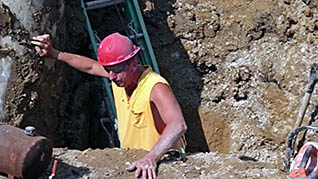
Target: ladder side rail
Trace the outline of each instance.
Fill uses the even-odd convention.
[[[117,129],[118,123],[117,119],[116,110],[112,93],[112,89],[111,91],[109,80],[105,78],[102,78],[103,81],[105,85],[108,98],[111,105],[111,112],[114,114],[110,114],[110,116],[114,116],[115,126],[116,124],[115,128],[117,132],[117,136],[119,139],[119,134]],[[95,37],[89,20],[88,15],[86,10],[85,5],[83,0],[81,0],[83,10],[86,20],[88,31],[93,48],[94,53],[97,58],[98,55],[98,49]]]
[[[147,48],[145,55],[147,55],[147,57],[146,57],[148,60],[150,55],[150,63],[154,71],[160,74],[159,68],[155,57],[151,43],[148,35],[146,27],[144,23],[140,8],[138,2],[138,0],[127,0],[127,3],[126,3],[130,12],[131,16],[134,21],[135,24],[140,27],[144,36],[144,41],[141,40],[141,42],[143,45],[143,46]],[[180,140],[180,145],[181,153],[185,154],[185,146],[183,145],[181,141]],[[134,11],[134,14],[131,12],[132,11]],[[133,1],[132,3],[131,5],[131,1]],[[137,15],[137,20],[136,18]]]
[[[133,3],[137,14],[138,20],[139,18],[139,23],[141,27],[142,31],[143,32],[146,45],[146,46],[148,49],[149,54],[151,59],[152,65],[154,69],[155,72],[160,73],[158,65],[154,53],[147,30],[145,25],[143,19],[140,8],[138,1],[139,0],[133,0]]]
[[[126,9],[128,9],[128,14],[126,15],[130,17],[127,17],[132,20],[133,24],[133,27],[137,33],[138,33],[141,28],[138,17],[136,10],[134,6],[134,5],[131,0],[127,0],[126,5]],[[145,44],[143,39],[139,39],[137,40],[139,44],[137,45],[141,46],[142,53],[142,57],[141,61],[143,65],[151,65],[153,67],[151,62],[149,52],[148,54],[148,49]]]
[[[144,38],[139,40],[139,41],[145,49],[143,49],[143,56],[144,54],[146,64],[151,65],[154,71],[158,73],[160,73],[158,65],[152,48],[148,34],[144,23],[142,15],[140,10],[139,5],[137,0],[127,0],[126,3],[128,11],[129,9],[129,14],[135,26],[137,26],[137,28],[140,28],[144,36]]]

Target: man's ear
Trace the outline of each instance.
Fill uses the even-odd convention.
[[[133,60],[130,65],[131,65],[133,73],[134,72],[137,70],[138,64],[137,60]]]

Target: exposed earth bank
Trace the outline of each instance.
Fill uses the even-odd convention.
[[[187,152],[202,152],[188,156],[187,162],[163,164],[159,167],[159,178],[286,178],[287,173],[283,173],[283,162],[286,138],[293,128],[308,79],[309,70],[312,64],[317,61],[318,51],[318,16],[317,1],[303,0],[237,0],[233,1],[213,0],[150,1],[139,1],[147,28],[162,75],[168,79],[182,107],[189,129],[186,135],[188,143]],[[41,134],[51,138],[57,147],[66,146],[84,151],[55,148],[54,157],[60,160],[57,178],[128,178],[134,176],[124,170],[126,161],[130,162],[143,155],[143,151],[118,149],[84,150],[87,146],[99,147],[95,139],[98,134],[89,131],[85,126],[97,125],[89,120],[104,118],[106,112],[92,105],[104,105],[98,94],[102,90],[99,79],[87,76],[58,63],[53,63],[52,74],[45,70],[48,64],[31,66],[37,62],[25,63],[18,57],[17,70],[20,63],[33,74],[39,68],[38,77],[31,75],[21,78],[25,82],[10,86],[15,90],[8,91],[8,98],[12,97],[6,105],[8,117],[2,121],[22,128],[28,124],[36,124]],[[57,33],[57,43],[65,42],[58,47],[67,51],[84,53],[82,49],[89,43],[86,33],[84,19],[78,12],[81,12],[79,2],[66,2],[66,22],[58,21],[67,28],[61,30],[66,36]],[[100,36],[106,36],[99,31],[109,32],[115,31],[109,22],[104,26],[99,25],[111,21],[109,14],[100,17],[97,12],[90,15],[99,17],[96,22]],[[303,123],[309,124],[311,118],[314,122],[318,101],[315,89]],[[51,84],[57,89],[55,94],[41,88],[42,83],[48,90]],[[54,74],[62,73],[58,68],[63,68],[63,80],[54,79]],[[9,30],[1,30],[1,36],[10,35]],[[46,82],[44,76],[50,76],[51,83]],[[36,118],[42,115],[44,123]],[[24,71],[16,70],[17,75]],[[1,11],[1,15],[9,12]],[[10,84],[14,84],[14,76]],[[58,2],[54,7],[60,7]],[[44,130],[50,125],[50,130]],[[109,11],[116,12],[116,8]],[[53,118],[50,111],[54,113]]]

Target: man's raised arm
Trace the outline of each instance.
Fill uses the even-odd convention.
[[[108,77],[108,74],[100,64],[95,60],[82,56],[70,53],[65,52],[61,52],[58,50],[52,47],[51,42],[50,35],[47,34],[41,35],[32,38],[31,44],[36,45],[35,49],[40,56],[50,57],[64,62],[68,64],[78,70],[86,73],[98,76],[104,77]]]

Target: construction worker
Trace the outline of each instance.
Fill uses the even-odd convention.
[[[181,109],[167,81],[157,73],[153,72],[150,66],[144,66],[138,65],[137,58],[137,54],[140,50],[140,47],[135,46],[129,38],[118,33],[113,33],[105,38],[100,44],[98,50],[98,61],[83,56],[59,51],[51,46],[50,35],[42,35],[33,37],[31,42],[40,56],[51,57],[64,62],[79,70],[90,74],[108,78],[112,82],[112,86],[118,120],[118,127],[121,145],[124,148],[131,148],[144,149],[149,151],[143,158],[132,163],[126,170],[131,171],[136,170],[135,176],[145,178],[156,178],[156,173],[157,163],[164,154],[169,150],[173,148],[177,148],[181,137],[187,129]]]

